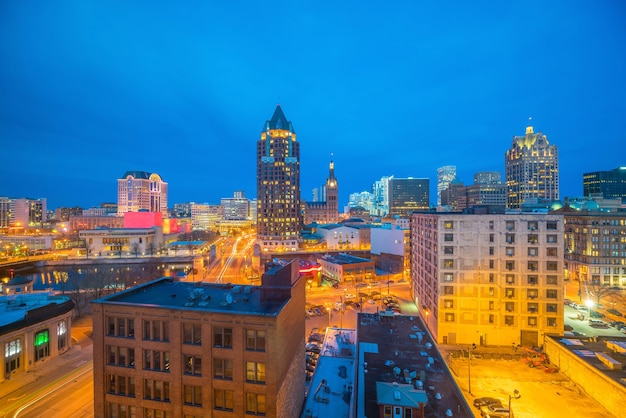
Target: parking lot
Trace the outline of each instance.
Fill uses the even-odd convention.
[[[467,357],[452,358],[447,355],[446,359],[451,368],[458,385],[464,393],[471,406],[474,399],[482,397],[493,397],[501,400],[503,406],[507,408],[511,394],[511,408],[516,418],[556,417],[583,416],[587,418],[605,418],[614,416],[563,375],[559,373],[547,373],[540,367],[531,368],[514,356],[515,352],[511,349],[505,353],[502,348],[494,349],[479,347],[475,352],[469,367]],[[460,349],[460,347],[444,346],[441,351],[448,353]],[[492,354],[488,360],[482,357],[481,352]],[[474,407],[475,416],[480,416],[479,409]],[[471,381],[468,375],[468,369],[471,369]],[[519,398],[515,399],[515,389]],[[468,392],[471,385],[471,393]]]

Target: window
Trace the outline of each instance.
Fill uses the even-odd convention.
[[[494,283],[495,279],[495,277],[493,273],[489,273],[489,283]]]
[[[452,295],[453,293],[453,286],[444,286],[444,294],[447,295]]]
[[[554,247],[548,247],[546,251],[547,251],[547,256],[550,257],[554,257],[558,256],[558,249]]]
[[[548,221],[546,224],[547,231],[548,230],[557,230],[557,222],[555,221]]]
[[[444,273],[444,281],[446,282],[450,282],[454,280],[454,274],[452,273]]]
[[[536,221],[528,221],[528,230],[529,230],[533,231],[538,229],[538,222]]]
[[[514,289],[510,288],[506,288],[505,293],[507,298],[513,298],[515,296],[515,292]]]
[[[494,301],[489,301],[489,310],[494,310],[495,306]]]
[[[112,418],[133,418],[137,417],[136,407],[112,402],[106,402],[105,409],[105,416]]]
[[[556,271],[558,268],[558,262],[556,261],[548,261],[546,265],[546,269],[549,271]]]
[[[547,318],[547,326],[551,327],[555,327],[557,326],[557,322],[556,318]]]
[[[444,299],[444,307],[447,308],[453,308],[453,300],[451,299]]]
[[[107,350],[108,354],[108,364],[111,365],[125,367],[135,367],[135,352],[133,348],[114,346],[110,345]]]
[[[536,275],[528,275],[527,280],[527,284],[530,285],[538,285],[538,276]]]
[[[495,252],[494,247],[490,246],[492,247],[489,247],[489,255],[493,256]]]
[[[494,267],[495,263],[494,260],[489,260],[489,269],[494,269]]]
[[[454,253],[454,247],[450,246],[444,246],[444,254],[449,255],[453,255]]]
[[[511,271],[515,269],[515,261],[509,260],[507,261],[506,262],[506,266],[505,268],[509,271]]]
[[[506,302],[505,305],[505,310],[508,312],[513,312],[514,310],[514,302]]]
[[[265,364],[256,362],[246,362],[246,379],[248,382],[261,383],[265,383]]]
[[[506,277],[506,284],[514,284],[515,282],[515,275],[511,274],[507,274]]]
[[[214,389],[214,408],[218,410],[222,410],[233,411],[233,390]]]
[[[547,243],[556,243],[558,242],[557,237],[557,235],[547,235],[546,237]]]
[[[57,325],[57,334],[58,346],[58,350],[61,350],[65,348],[67,344],[67,324],[65,320],[61,320]]]
[[[488,317],[488,322],[489,324],[493,324],[494,322],[494,316],[493,314],[489,314]]]
[[[527,242],[530,244],[537,244],[539,240],[537,234],[529,234],[528,237]]]
[[[492,230],[494,229],[494,221],[489,221],[489,229]]]
[[[546,278],[546,284],[550,285],[554,285],[558,284],[557,281],[557,276],[553,275],[547,275]]]
[[[528,326],[535,327],[537,326],[537,318],[535,317],[528,317]]]
[[[107,335],[111,336],[127,338],[134,338],[134,319],[130,318],[111,317],[107,317]]]
[[[143,394],[143,399],[149,399],[161,401],[170,401],[170,391],[169,382],[165,381],[156,380],[150,379],[144,379]]]
[[[536,303],[528,303],[527,307],[527,311],[531,313],[535,313],[538,312],[538,304]]]
[[[446,313],[445,316],[445,322],[454,322],[455,318],[455,314],[453,313]]]
[[[506,221],[505,226],[506,224],[506,229],[507,231],[511,231],[515,230],[515,222],[513,221]]]
[[[527,293],[527,298],[530,299],[536,299],[538,296],[538,291],[536,290],[528,290]]]
[[[20,368],[21,348],[21,341],[18,337],[18,339],[12,340],[5,343],[5,353],[4,357],[5,361],[5,374],[11,373],[11,372]]]
[[[527,264],[527,269],[530,271],[538,271],[538,262],[536,261],[528,261]]]
[[[557,311],[557,306],[558,305],[549,303],[549,304],[546,305],[546,311],[552,313],[556,313]]]
[[[494,242],[494,234],[489,234],[489,242],[492,243]]]
[[[183,323],[183,343],[185,344],[202,345],[201,330],[201,324],[189,323]]]
[[[49,332],[47,329],[39,332],[34,335],[35,361],[38,361],[45,358],[45,357],[49,356]]]
[[[143,320],[143,340],[165,341],[169,341],[169,325],[168,321],[152,320]]]
[[[214,370],[214,376],[215,378],[232,380],[233,376],[233,363],[232,359],[226,359],[214,358],[213,362]]]
[[[538,248],[536,247],[529,247],[528,250],[528,256],[531,257],[537,257],[538,255]]]
[[[444,233],[444,242],[453,242],[454,240],[454,234],[450,233],[446,233],[445,235]]]
[[[546,291],[546,298],[551,299],[556,299],[557,297],[557,290],[551,289],[547,290]]]
[[[454,268],[454,260],[450,259],[444,259],[444,268]]]
[[[199,407],[202,406],[202,386],[184,385],[184,403],[188,405],[197,406]]]
[[[266,411],[266,397],[262,394],[246,393],[246,413],[250,414],[261,415],[265,415]]]
[[[444,229],[449,229],[447,230],[453,229],[454,225],[454,222],[452,221],[444,221]]]
[[[202,375],[202,358],[199,356],[187,355],[183,355],[184,367],[184,374],[198,375],[198,376]]]
[[[144,362],[143,367],[144,369],[160,371],[165,371],[169,372],[170,360],[170,356],[169,352],[166,352],[154,350],[144,350]]]
[[[118,395],[133,397],[135,396],[135,378],[126,376],[119,376],[111,374],[107,374],[107,392]]]
[[[505,325],[508,326],[514,326],[514,316],[509,315],[505,315],[504,320]]]
[[[508,256],[510,257],[515,255],[515,248],[513,247],[506,247],[506,256]]]
[[[265,331],[261,330],[246,330],[246,350],[255,351],[265,351],[266,337]]]
[[[214,336],[214,346],[224,348],[232,348],[232,328],[215,327],[213,332]]]
[[[506,243],[511,244],[515,243],[515,234],[508,233],[505,235],[505,239]]]

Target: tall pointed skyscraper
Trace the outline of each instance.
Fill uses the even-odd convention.
[[[507,209],[519,209],[526,199],[536,198],[552,200],[559,200],[559,178],[558,151],[556,145],[550,145],[546,136],[541,133],[534,133],[533,127],[528,125],[525,136],[514,136],[511,148],[505,152],[505,174],[507,190]]]
[[[263,251],[280,251],[297,249],[300,230],[302,226],[300,200],[300,148],[291,122],[287,120],[279,104],[271,119],[266,122],[257,145],[257,234],[258,242]]]

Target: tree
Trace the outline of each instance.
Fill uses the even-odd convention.
[[[138,257],[138,256],[140,252],[140,246],[139,242],[132,242],[130,246],[131,253],[133,254],[135,258]]]
[[[594,298],[595,305],[601,305],[601,299],[606,297],[610,297],[619,293],[619,292],[606,285],[600,284],[600,281],[589,281],[586,285],[587,294]]]

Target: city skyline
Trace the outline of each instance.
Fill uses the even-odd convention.
[[[437,167],[456,165],[458,178],[468,185],[477,171],[504,171],[504,155],[514,136],[522,135],[529,122],[559,148],[560,197],[583,195],[583,173],[619,168],[625,141],[620,116],[626,113],[626,82],[621,75],[626,72],[624,5],[618,1],[505,4],[492,2],[483,10],[465,2],[446,8],[402,2],[394,9],[360,5],[357,14],[349,4],[301,4],[252,2],[247,5],[176,4],[143,6],[115,3],[85,5],[62,1],[33,8],[16,2],[0,5],[0,56],[7,65],[0,67],[0,132],[5,158],[0,167],[0,196],[46,198],[50,208],[73,206],[89,207],[116,200],[116,181],[129,169],[158,173],[169,186],[169,205],[190,201],[215,203],[241,189],[247,198],[256,198],[255,145],[264,123],[279,102],[292,123],[301,147],[301,200],[312,200],[312,189],[325,183],[331,153],[340,185],[339,208],[346,206],[349,194],[371,189],[372,183],[384,176],[430,178],[430,201],[436,203]],[[267,26],[263,18],[278,14],[277,28]]]

